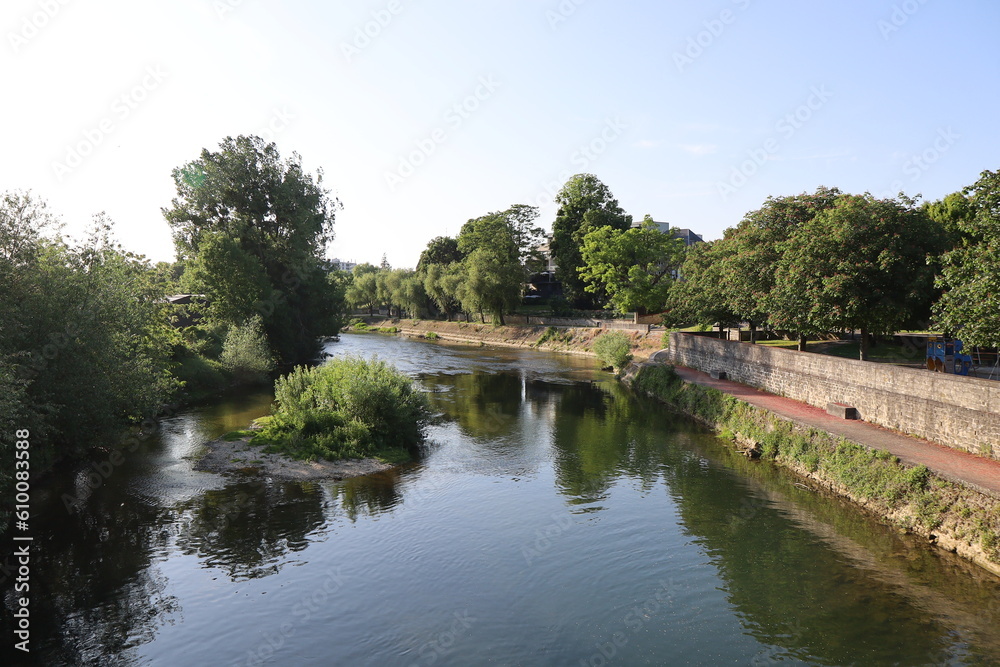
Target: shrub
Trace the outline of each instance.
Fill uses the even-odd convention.
[[[619,372],[632,360],[630,339],[619,330],[601,335],[594,343],[593,350],[604,365],[612,367]]]
[[[343,357],[314,368],[298,367],[275,382],[276,408],[272,419],[266,423],[254,442],[270,444],[269,451],[282,451],[296,458],[310,459],[323,458],[334,459],[373,456],[384,450],[415,446],[421,442],[431,413],[427,397],[415,389],[412,380],[387,363],[377,359]]]
[[[223,367],[232,374],[237,384],[250,384],[265,382],[274,366],[266,335],[264,334],[262,318],[258,315],[248,320],[243,325],[230,327],[223,344],[220,360]]]

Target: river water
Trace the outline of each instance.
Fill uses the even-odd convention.
[[[258,478],[229,478],[192,471],[191,464],[208,440],[267,412],[271,396],[260,392],[172,416],[115,466],[104,460],[52,475],[33,498],[32,661],[38,664],[151,665],[877,665],[1000,664],[1000,580],[950,555],[936,553],[768,465],[735,455],[709,432],[661,406],[628,394],[588,359],[533,351],[446,346],[372,334],[348,335],[326,347],[329,354],[377,354],[418,379],[441,414],[422,461],[389,473],[337,483],[280,483]],[[3,582],[7,607],[13,609],[12,581]],[[4,614],[4,638],[11,637],[10,612]],[[23,654],[1,664],[25,663]],[[7,638],[1,656],[13,655]]]

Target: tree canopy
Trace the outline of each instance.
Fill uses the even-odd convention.
[[[551,251],[557,266],[556,272],[567,299],[581,307],[591,306],[593,301],[585,290],[586,285],[578,270],[583,266],[582,248],[586,234],[601,227],[609,227],[620,230],[629,229],[633,218],[624,212],[608,187],[593,174],[584,173],[572,176],[560,190],[555,199],[559,207],[552,229]]]
[[[963,193],[947,196],[941,207],[947,211],[955,233],[959,236],[958,244],[942,256],[942,270],[936,284],[945,290],[935,309],[935,320],[938,325],[961,339],[968,345],[1000,347],[1000,171],[984,171],[976,183],[965,189]]]
[[[862,336],[861,357],[866,358],[868,333],[887,334],[895,332],[927,309],[933,298],[934,266],[929,261],[944,249],[941,231],[910,199],[879,199],[865,195],[838,195],[832,207],[822,210],[792,232],[777,266],[771,313],[771,323],[801,332],[814,332],[834,330],[860,330]]]
[[[271,345],[283,362],[310,360],[316,353],[318,336],[336,334],[340,324],[336,295],[332,290],[323,259],[326,246],[332,238],[335,213],[341,204],[322,187],[322,171],[315,176],[304,171],[298,154],[282,160],[275,145],[252,135],[225,138],[217,151],[203,150],[199,158],[172,171],[177,195],[163,212],[172,229],[179,259],[189,263],[183,281],[186,289],[208,296],[211,316],[229,324],[239,324],[259,314]]]
[[[588,291],[593,292],[603,288],[609,298],[609,304],[620,313],[635,311],[642,313],[663,310],[672,281],[673,272],[678,269],[684,254],[683,241],[659,230],[648,214],[642,227],[620,230],[610,226],[600,227],[586,234],[581,252],[583,263],[579,271]]]

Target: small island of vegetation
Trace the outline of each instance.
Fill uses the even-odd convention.
[[[221,472],[262,466],[269,469],[285,467],[286,458],[309,462],[372,459],[387,465],[361,467],[323,466],[318,476],[345,477],[372,471],[411,460],[414,451],[424,440],[426,427],[432,415],[428,398],[415,387],[412,380],[390,364],[377,358],[341,357],[316,367],[298,366],[275,382],[275,406],[271,416],[256,420],[257,429],[231,432],[211,445],[212,450],[225,449],[225,443],[240,443],[244,449],[233,449],[234,453],[255,449],[260,453],[249,464],[231,453],[214,456],[214,462],[202,467]]]

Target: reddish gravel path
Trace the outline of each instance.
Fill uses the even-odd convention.
[[[1000,462],[946,447],[920,438],[904,435],[873,424],[858,420],[846,420],[829,415],[821,408],[765,392],[731,381],[713,379],[707,374],[690,368],[675,366],[677,373],[687,382],[714,388],[746,402],[771,411],[784,418],[798,422],[873,448],[887,450],[904,462],[913,465],[922,464],[943,478],[972,487],[996,498],[1000,498]]]

